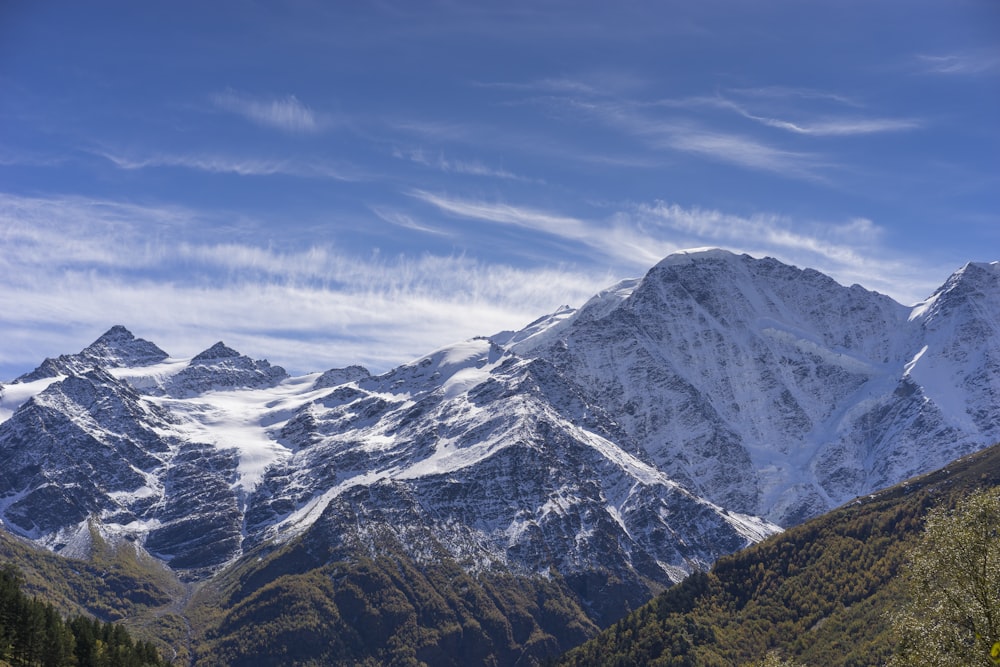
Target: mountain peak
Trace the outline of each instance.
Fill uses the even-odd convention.
[[[124,325],[116,324],[107,330],[98,340],[123,340],[130,341],[134,339],[134,335]]]
[[[231,358],[237,358],[243,356],[237,351],[227,346],[221,341],[219,341],[211,347],[195,356],[192,360],[193,362],[202,361],[208,361]]]
[[[734,261],[741,257],[749,257],[746,255],[738,255],[731,251],[719,248],[709,247],[702,247],[678,251],[669,255],[659,262],[656,266],[672,266],[690,264],[699,261],[712,260],[717,261],[725,261],[729,262]]]
[[[151,342],[134,336],[127,328],[116,324],[79,353],[71,355],[62,355],[55,359],[47,359],[33,371],[18,378],[22,382],[63,375],[82,373],[94,368],[113,368],[147,366],[158,363],[167,358],[168,354]]]
[[[80,355],[90,361],[96,366],[116,367],[127,366],[145,366],[162,361],[168,357],[167,353],[151,342],[134,336],[128,329],[121,325],[115,325],[82,351]]]
[[[983,298],[996,299],[992,295],[996,293],[1000,287],[1000,262],[968,262],[948,278],[946,282],[927,299],[915,305],[911,310],[910,319],[930,321],[940,316],[948,316],[956,309],[966,308],[971,300],[979,305],[972,310],[976,312],[995,312],[995,307],[983,302]]]
[[[186,368],[170,378],[162,387],[163,392],[174,397],[189,397],[211,390],[222,390],[272,387],[289,376],[281,366],[273,366],[266,360],[254,360],[219,341],[193,358]]]

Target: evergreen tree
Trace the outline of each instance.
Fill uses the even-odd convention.
[[[51,604],[25,596],[21,590],[23,580],[15,568],[5,565],[0,568],[0,666],[20,667],[167,667],[170,663],[161,659],[153,645],[143,642],[135,642],[123,626],[99,621],[81,615],[66,622]]]

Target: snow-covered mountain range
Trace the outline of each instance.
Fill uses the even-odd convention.
[[[443,549],[469,572],[559,573],[572,583],[597,622],[607,622],[689,571],[801,520],[1000,440],[1000,264],[966,264],[924,303],[909,308],[859,286],[845,287],[817,272],[714,249],[671,255],[639,279],[615,285],[576,310],[564,308],[522,329],[450,345],[377,377],[357,366],[298,377],[218,343],[191,359],[176,359],[117,325],[79,353],[45,360],[36,370],[4,385],[0,414],[0,518],[4,529],[66,555],[86,555],[93,527],[107,538],[130,540],[189,579],[204,578],[252,552],[309,533],[377,549],[377,535],[390,531],[418,563]]]

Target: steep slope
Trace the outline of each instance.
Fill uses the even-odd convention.
[[[216,566],[234,556],[240,544],[240,523],[236,497],[228,482],[237,472],[234,453],[201,443],[184,441],[172,434],[172,416],[135,392],[130,386],[98,368],[55,382],[20,407],[9,420],[0,425],[0,515],[6,528],[51,548],[72,554],[88,552],[92,519],[107,533],[140,536],[146,549],[177,568]]]
[[[976,489],[1000,486],[1000,444],[948,464],[945,468],[853,502],[734,555],[721,558],[709,572],[693,575],[585,644],[562,657],[561,665],[663,664],[709,666],[746,664],[774,650],[802,664],[859,667],[884,663],[894,650],[888,616],[901,603],[903,592],[900,577],[908,549],[922,529],[922,520],[930,506],[949,505]]]
[[[510,347],[514,353],[549,359],[561,375],[581,389],[585,400],[612,414],[654,465],[692,491],[721,505],[790,525],[850,499],[930,469],[1000,438],[996,397],[1000,388],[1000,326],[995,315],[1000,292],[1000,265],[969,265],[958,272],[930,301],[913,310],[857,286],[846,288],[814,271],[716,250],[672,255],[653,268],[641,281],[598,295],[577,313]]]
[[[183,664],[188,656],[187,623],[179,612],[186,596],[184,587],[162,563],[134,549],[130,543],[124,541],[115,546],[103,541],[95,530],[90,552],[85,559],[58,555],[0,531],[0,564],[15,567],[23,579],[22,591],[31,597],[52,605],[63,618],[86,616],[106,623],[113,622],[125,625],[135,638],[155,643],[161,655],[177,658],[176,664]]]
[[[518,360],[484,339],[444,349],[386,375],[342,386],[301,409],[285,426],[281,436],[296,452],[268,469],[247,513],[248,542],[257,543],[297,532],[317,520],[337,519],[340,529],[365,542],[368,532],[395,531],[413,559],[424,562],[423,541],[405,539],[407,529],[429,529],[448,554],[472,574],[494,568],[531,575],[556,569],[572,584],[598,622],[607,622],[685,573],[775,531],[775,527],[750,517],[733,514],[693,496],[647,464],[621,450],[611,439],[622,437],[611,418],[588,408],[542,360]],[[558,413],[551,407],[556,397],[564,410]]]
[[[471,574],[451,557],[450,549],[439,541],[434,531],[389,506],[392,523],[383,520],[378,488],[369,495],[336,502],[307,532],[278,548],[263,548],[214,579],[199,592],[190,611],[197,630],[195,649],[198,665],[381,664],[414,665],[536,665],[595,634],[598,628],[559,574],[517,575],[499,568]],[[355,528],[364,522],[363,534]]]
[[[168,355],[154,344],[142,339],[135,338],[133,334],[121,325],[116,325],[79,353],[72,355],[62,355],[55,359],[47,358],[34,370],[17,378],[14,382],[28,382],[83,372],[96,367],[107,369],[112,368],[149,366],[165,360]]]

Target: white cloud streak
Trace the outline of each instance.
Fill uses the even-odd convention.
[[[674,149],[703,155],[712,159],[748,168],[772,172],[783,176],[818,181],[826,180],[819,172],[819,167],[827,166],[819,155],[807,152],[784,150],[742,135],[730,133],[707,131],[672,132],[664,139],[665,143]]]
[[[921,127],[922,123],[916,119],[900,118],[866,118],[860,117],[838,118],[830,118],[809,122],[795,122],[753,114],[740,105],[718,97],[720,107],[731,109],[745,118],[755,121],[767,126],[788,131],[796,134],[816,136],[848,136],[912,130]]]
[[[508,84],[500,87],[515,90],[545,90],[550,96],[532,102],[569,109],[642,140],[652,149],[685,152],[748,169],[769,172],[790,178],[822,182],[828,181],[824,171],[837,164],[831,158],[814,151],[792,150],[756,133],[740,132],[713,122],[711,116],[702,113],[695,117],[688,112],[710,108],[733,112],[760,125],[782,130],[795,135],[814,137],[842,137],[914,130],[922,126],[922,121],[911,118],[889,118],[858,115],[829,114],[809,120],[793,120],[757,114],[721,94],[661,99],[647,102],[599,93],[586,84],[572,85],[573,81],[545,81],[529,83],[520,88]],[[796,100],[832,102],[839,106],[860,107],[859,103],[834,93],[800,88],[765,87],[729,91],[734,95],[778,102],[792,117],[808,115]]]
[[[1000,73],[1000,54],[993,52],[979,51],[935,55],[919,54],[915,57],[919,68],[923,73],[942,75],[971,76]]]
[[[570,242],[585,251],[579,254],[602,261],[610,260],[630,271],[638,271],[648,267],[666,255],[681,248],[666,240],[645,234],[631,224],[627,217],[615,216],[607,220],[589,221],[505,203],[453,198],[414,189],[412,196],[452,216],[517,227]]]
[[[507,180],[523,181],[527,182],[533,180],[516,174],[501,168],[491,167],[477,160],[459,160],[446,158],[442,152],[432,156],[422,149],[415,149],[405,150],[397,148],[392,151],[395,158],[407,160],[428,167],[436,169],[444,173],[450,173],[497,178]]]
[[[729,89],[729,92],[740,96],[771,99],[790,99],[823,100],[834,102],[841,105],[859,108],[865,106],[853,98],[834,92],[801,87],[776,86],[772,85],[744,88]]]
[[[920,123],[914,120],[902,119],[839,119],[820,121],[809,124],[799,124],[778,119],[754,116],[750,114],[745,114],[747,118],[756,120],[768,126],[786,130],[799,134],[819,136],[846,136],[910,130],[920,127]]]
[[[753,137],[733,132],[712,129],[702,122],[676,118],[652,118],[638,110],[639,105],[628,103],[615,104],[570,102],[573,106],[610,126],[615,127],[644,141],[654,150],[671,150],[697,154],[713,160],[745,168],[768,171],[784,177],[816,181],[826,181],[821,169],[829,166],[829,160],[814,152],[785,150]]]
[[[322,130],[325,124],[314,111],[304,105],[292,94],[284,98],[259,99],[228,89],[226,91],[213,95],[211,99],[216,108],[239,115],[257,124],[293,133],[313,133]]]
[[[444,230],[427,225],[419,221],[411,215],[394,209],[380,206],[371,206],[370,209],[377,216],[384,221],[396,226],[428,234],[443,236],[452,236],[452,234]]]
[[[450,198],[419,190],[413,190],[410,194],[414,197],[432,205],[443,211],[462,217],[517,226],[573,240],[585,240],[593,232],[588,224],[576,218],[558,215],[524,207],[515,206],[500,202],[494,203],[473,200]]]
[[[324,161],[295,159],[280,160],[214,155],[193,154],[189,155],[165,154],[135,158],[104,151],[95,151],[95,155],[101,156],[120,169],[132,170],[171,167],[207,172],[213,174],[234,174],[238,176],[270,176],[279,175],[345,181],[357,181],[365,179],[358,170],[337,166]]]
[[[105,151],[95,151],[95,154],[107,159],[120,169],[129,170],[139,170],[153,168],[182,168],[216,174],[231,174],[243,176],[259,176],[282,175],[306,178],[352,181],[364,180],[362,176],[324,161],[308,160],[283,160],[235,157],[218,155],[192,154],[187,155],[175,154],[163,154],[138,158],[128,157]]]

